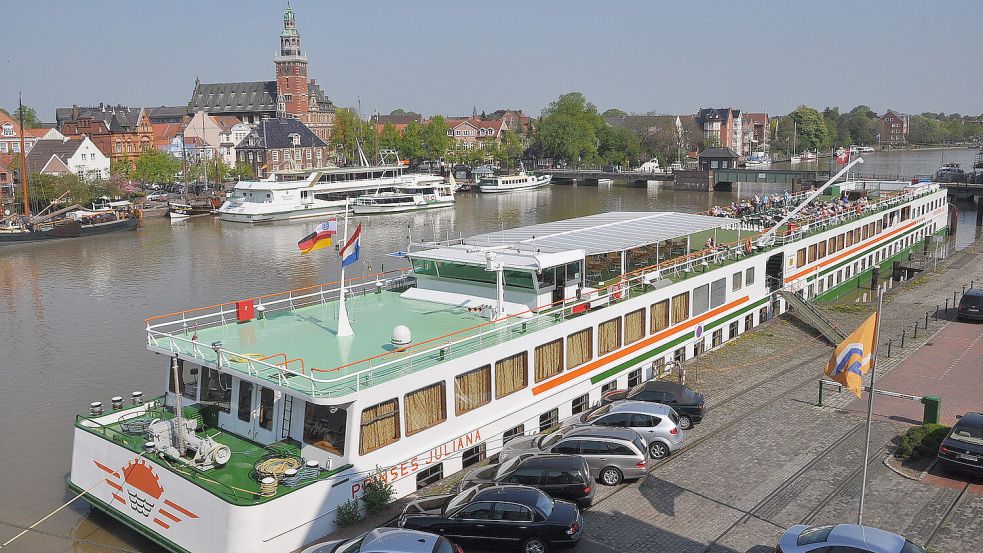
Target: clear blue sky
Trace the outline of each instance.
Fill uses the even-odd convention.
[[[602,110],[614,106],[630,112],[691,113],[704,106],[729,106],[781,115],[801,104],[850,108],[864,102],[880,112],[890,108],[910,113],[937,111],[977,114],[983,112],[983,65],[980,61],[983,0],[934,2],[898,1],[582,1],[578,0],[412,1],[331,1],[293,0],[304,48],[310,59],[310,73],[338,106],[354,106],[360,98],[363,115],[400,108],[455,115],[513,106],[534,115],[560,94],[578,89]],[[197,76],[204,82],[271,80],[286,1],[12,0],[3,3],[0,106],[16,106],[18,88],[44,121],[54,121],[54,107],[103,101],[131,105],[182,105],[189,100]]]

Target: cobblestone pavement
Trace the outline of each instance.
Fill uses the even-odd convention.
[[[657,466],[646,480],[616,489],[603,489],[595,506],[586,513],[588,538],[619,551],[634,553],[644,551],[769,553],[784,529],[795,523],[819,524],[856,521],[864,436],[862,414],[842,409],[856,399],[852,394],[827,392],[826,407],[817,407],[818,378],[833,348],[811,330],[786,315],[688,365],[687,382],[707,395],[708,417],[687,435],[688,448]],[[895,436],[906,428],[909,417],[874,418],[864,523],[904,534],[943,553],[983,552],[983,500],[976,493],[901,478],[881,463]],[[950,322],[931,318],[926,332],[923,315],[971,280],[983,283],[983,259],[970,249],[949,260],[960,264],[959,269],[925,275],[888,294],[882,319],[882,358],[878,374],[886,377],[899,363]],[[870,305],[827,308],[828,314],[846,329],[852,329],[871,312]],[[917,339],[907,332],[904,349],[892,342],[891,358],[886,356],[886,342],[900,337],[901,331],[912,328],[916,317],[922,325]]]

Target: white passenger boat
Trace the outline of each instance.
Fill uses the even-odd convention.
[[[367,480],[384,479],[400,498],[495,454],[510,437],[544,430],[600,401],[603,388],[632,386],[658,375],[668,362],[679,362],[719,346],[787,309],[786,297],[826,300],[867,285],[875,268],[886,269],[947,229],[946,191],[935,184],[879,183],[862,204],[831,201],[819,209],[798,195],[785,221],[760,222],[761,212],[744,219],[669,212],[614,212],[511,229],[465,239],[412,245],[407,251],[410,268],[344,282],[353,335],[338,336],[339,285],[321,285],[150,318],[142,324],[148,349],[167,358],[159,369],[164,391],[160,397],[118,397],[76,418],[69,487],[93,505],[171,551],[274,553],[294,551],[335,531],[338,507],[362,496]]]
[[[405,165],[400,162],[395,152],[383,151],[378,165],[319,169],[305,172],[291,171],[274,173],[268,179],[255,181],[239,181],[227,200],[218,210],[219,218],[225,221],[252,223],[316,217],[344,211],[350,200],[368,194],[390,192],[397,186],[411,186],[432,181],[432,175],[407,174]]]
[[[551,180],[552,175],[548,174],[539,176],[528,174],[524,171],[520,171],[518,175],[499,176],[486,177],[481,179],[478,184],[480,193],[498,193],[533,189],[543,187],[549,185]]]
[[[455,201],[453,186],[440,180],[440,182],[429,184],[424,181],[419,184],[393,186],[392,191],[382,192],[361,196],[352,201],[351,208],[354,213],[359,215],[366,214],[396,213],[401,212],[422,210],[453,206]]]

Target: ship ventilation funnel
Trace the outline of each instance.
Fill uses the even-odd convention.
[[[412,341],[412,337],[410,329],[404,325],[398,325],[393,329],[391,339],[391,344],[398,346],[404,346],[410,344]]]

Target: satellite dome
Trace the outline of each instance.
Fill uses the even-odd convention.
[[[393,328],[391,339],[391,343],[398,346],[407,345],[412,342],[411,330],[406,325],[399,325]]]

